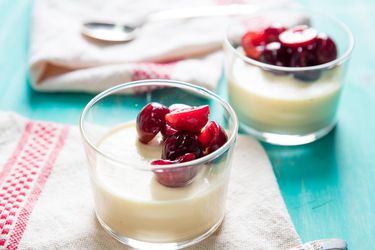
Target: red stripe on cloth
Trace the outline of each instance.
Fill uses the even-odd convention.
[[[68,127],[63,127],[48,123],[35,123],[29,133],[27,137],[22,136],[18,147],[10,159],[14,162],[4,175],[3,183],[0,186],[0,248],[17,249],[27,225],[31,213],[53,168],[55,162],[64,145],[68,132]]]
[[[175,62],[165,63],[138,63],[133,70],[131,78],[132,81],[150,79],[171,79],[172,77],[171,78],[172,71],[177,62],[173,61]]]
[[[18,156],[22,150],[25,145],[27,140],[30,135],[33,124],[32,122],[27,122],[25,126],[25,128],[22,134],[19,142],[15,150],[12,155],[8,161],[5,165],[3,170],[1,171],[0,176],[0,187],[4,179],[9,173],[15,162]]]

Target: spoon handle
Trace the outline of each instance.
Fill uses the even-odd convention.
[[[159,11],[152,13],[146,18],[145,22],[162,21],[166,20],[183,19],[187,19],[201,17],[207,17],[230,16],[237,16],[250,14],[260,9],[269,7],[272,5],[260,4],[262,5],[246,4],[231,4],[227,5],[208,6],[200,7],[194,7],[175,9],[171,9],[167,10]],[[279,0],[277,5],[273,4],[272,7],[285,6],[286,0]]]
[[[321,239],[319,240],[311,241],[295,247],[288,249],[289,250],[345,250],[347,249],[347,245],[345,241],[340,239]]]

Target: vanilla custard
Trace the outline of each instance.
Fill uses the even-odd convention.
[[[160,159],[162,149],[160,143],[161,138],[157,137],[147,145],[138,142],[134,121],[115,128],[110,131],[100,140],[98,147],[104,152],[116,158],[131,163],[127,165],[121,165],[99,158],[93,173],[96,212],[98,216],[112,231],[118,235],[137,240],[149,242],[177,242],[198,237],[220,223],[224,215],[224,201],[226,194],[228,178],[227,170],[219,165],[212,168],[208,165],[202,166],[193,182],[187,186],[175,188],[167,187],[158,183],[152,171],[140,170],[136,166],[151,168],[150,160]]]

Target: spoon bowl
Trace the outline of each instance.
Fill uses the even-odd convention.
[[[116,42],[127,42],[133,40],[136,36],[140,27],[106,22],[98,22],[92,21],[94,22],[85,22],[82,27],[82,34],[88,37],[103,41]]]

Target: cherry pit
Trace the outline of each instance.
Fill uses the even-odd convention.
[[[152,140],[159,132],[163,137],[161,159],[152,161],[150,165],[167,165],[191,161],[207,155],[215,151],[225,144],[228,139],[224,129],[214,121],[209,121],[209,117],[210,109],[208,105],[204,105],[196,107],[183,104],[174,104],[168,107],[156,102],[151,102],[144,106],[138,115],[136,121],[136,127],[139,141],[146,144]],[[189,183],[196,175],[198,171],[197,166],[187,166],[185,167],[180,167],[157,169],[154,172],[157,181],[163,185],[170,187],[177,187],[184,186]]]

